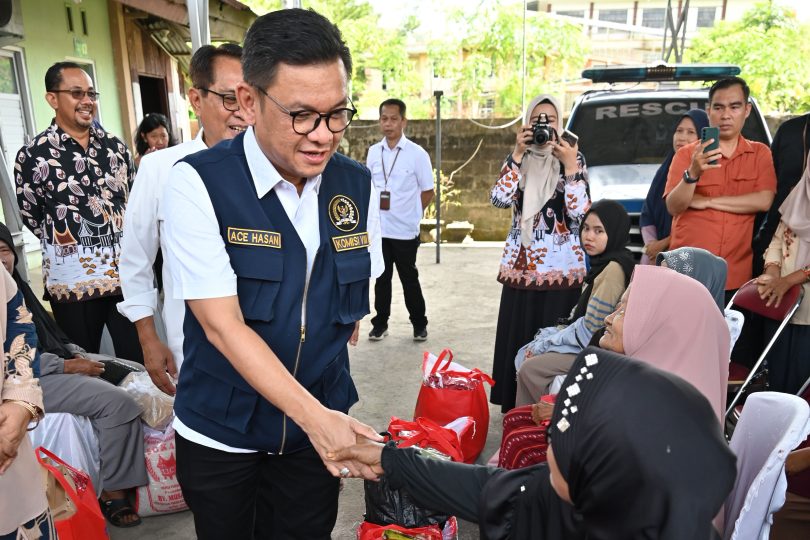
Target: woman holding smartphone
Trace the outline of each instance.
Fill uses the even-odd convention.
[[[657,255],[669,248],[669,243],[672,218],[667,209],[663,195],[669,169],[675,154],[679,148],[695,141],[700,137],[702,129],[710,125],[707,113],[701,109],[692,109],[678,119],[675,125],[672,140],[672,150],[667,155],[653,178],[645,201],[642,208],[640,219],[641,232],[644,245],[641,264],[655,264]]]
[[[545,94],[534,97],[528,106],[512,152],[508,155],[491,193],[491,201],[494,206],[512,210],[512,223],[503,253],[497,280],[503,284],[497,327],[492,376],[496,381],[491,393],[491,402],[500,405],[504,413],[515,406],[516,374],[514,359],[518,349],[530,341],[538,328],[550,326],[569,313],[579,297],[583,280],[586,274],[585,255],[578,238],[581,221],[590,204],[586,164],[574,138],[567,139],[556,135],[562,133],[561,108],[552,96]],[[546,142],[535,140],[535,124],[550,135]]]

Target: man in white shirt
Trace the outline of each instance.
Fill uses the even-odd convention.
[[[408,139],[402,132],[407,124],[405,103],[398,99],[389,99],[382,102],[379,108],[381,130],[384,135],[383,140],[369,148],[367,162],[377,191],[380,195],[379,203],[385,270],[375,283],[375,317],[371,320],[373,326],[368,338],[373,341],[382,340],[388,333],[388,320],[390,316],[392,274],[395,264],[403,289],[405,302],[413,329],[413,341],[425,341],[427,337],[427,323],[425,303],[418,277],[416,258],[419,243],[419,224],[424,210],[434,197],[433,172],[429,156],[425,150]]]
[[[174,297],[185,302],[184,359],[174,404],[177,478],[193,516],[199,540],[230,538],[330,538],[336,518],[340,476],[376,477],[371,469],[355,461],[335,462],[336,451],[354,444],[358,435],[381,440],[372,428],[345,414],[358,398],[349,370],[347,344],[358,321],[369,312],[369,279],[382,273],[377,198],[367,168],[335,151],[355,112],[347,93],[352,58],[336,26],[312,10],[284,9],[257,18],[246,34],[242,59],[244,82],[237,85],[236,96],[250,126],[244,134],[181,160],[172,170],[159,213],[164,222],[165,257],[174,282]]]
[[[155,285],[155,261],[160,249],[165,253],[166,246],[162,238],[163,224],[158,218],[163,191],[172,166],[184,157],[215,145],[244,131],[247,124],[237,102],[235,93],[236,85],[242,81],[241,57],[242,47],[235,44],[223,44],[218,47],[206,45],[195,51],[190,64],[190,74],[193,86],[187,94],[201,127],[196,139],[144,156],[140,164],[125,217],[125,233],[121,243],[120,273],[124,298],[118,305],[118,311],[135,324],[143,353],[145,365],[154,383],[167,394],[174,395],[175,387],[170,376],[176,380],[183,358],[183,322],[186,310],[183,301],[173,298],[173,278],[165,264],[162,270],[164,295],[162,316],[166,327],[168,347],[158,337],[154,320],[159,303],[159,292]]]

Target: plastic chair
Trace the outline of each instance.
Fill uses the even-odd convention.
[[[723,540],[768,540],[773,514],[784,505],[787,483],[784,468],[786,456],[805,439],[810,431],[810,405],[797,396],[774,392],[759,392],[749,396],[729,445],[737,456],[737,477],[733,488],[726,501],[724,515],[725,529]]]
[[[744,393],[746,388],[757,374],[771,348],[801,303],[803,295],[803,288],[799,285],[792,286],[783,297],[779,307],[767,306],[767,301],[760,298],[757,288],[756,280],[754,279],[741,286],[728,304],[727,309],[737,306],[756,314],[780,322],[779,326],[752,368],[748,373],[739,389],[728,406],[725,414],[726,418],[733,410]],[[746,368],[732,363],[730,370],[735,375]]]

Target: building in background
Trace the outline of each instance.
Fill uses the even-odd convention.
[[[50,124],[54,114],[45,100],[44,73],[54,62],[69,60],[82,65],[92,78],[99,93],[98,120],[104,128],[120,137],[132,147],[132,136],[145,113],[160,112],[170,118],[177,140],[187,140],[197,133],[190,122],[186,93],[191,46],[188,11],[184,0],[0,0],[0,149],[9,172],[18,149]],[[209,21],[212,41],[242,41],[245,32],[256,16],[246,5],[236,0],[209,0]],[[29,250],[39,249],[38,240],[26,229],[24,236]]]

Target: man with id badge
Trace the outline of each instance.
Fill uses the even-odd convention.
[[[425,303],[418,277],[416,258],[419,242],[419,225],[424,209],[434,197],[433,171],[428,153],[404,135],[403,131],[407,124],[405,103],[398,99],[389,99],[382,102],[379,108],[380,124],[384,137],[380,142],[370,146],[366,162],[372,174],[372,181],[380,196],[379,200],[382,247],[385,269],[375,284],[375,317],[371,320],[373,327],[369,334],[369,340],[380,341],[388,334],[391,300],[391,282],[395,265],[403,288],[405,302],[413,329],[413,341],[425,341],[427,337],[427,323]]]

